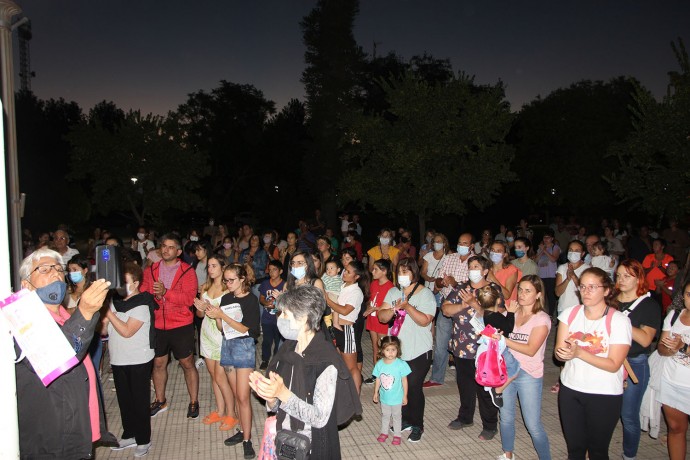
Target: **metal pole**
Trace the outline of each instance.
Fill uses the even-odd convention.
[[[11,0],[0,0],[0,77],[2,81],[2,100],[4,108],[6,132],[6,152],[8,163],[9,194],[11,242],[12,266],[14,274],[13,279],[13,287],[18,290],[20,282],[18,271],[22,258],[21,203],[19,185],[16,127],[13,65],[12,48],[12,17],[22,12],[19,6]]]
[[[13,1],[0,0],[0,77],[2,81],[2,99],[5,117],[0,120],[0,148],[2,152],[0,164],[0,187],[6,191],[5,155],[7,154],[9,171],[9,197],[0,200],[0,247],[11,247],[12,259],[10,260],[8,251],[0,251],[0,298],[5,298],[12,293],[11,269],[14,268],[14,288],[19,289],[18,269],[21,263],[22,248],[20,207],[14,101],[13,76],[12,67],[11,18],[22,11]],[[0,318],[0,393],[6,409],[0,417],[0,459],[19,459],[19,441],[16,390],[14,345],[9,326],[4,318]],[[13,240],[10,246],[7,217],[7,206],[9,202],[10,208],[10,224]],[[1,128],[7,125],[7,131]],[[5,145],[5,131],[7,140]]]

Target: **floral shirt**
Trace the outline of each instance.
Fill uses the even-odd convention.
[[[462,310],[451,317],[452,321],[452,327],[451,338],[449,344],[449,348],[453,355],[463,359],[475,359],[478,346],[477,342],[479,334],[476,333],[470,322],[477,312],[473,307],[469,307]],[[462,301],[459,295],[460,291],[469,287],[469,283],[461,283],[451,290],[446,300],[454,304],[461,304]],[[501,300],[501,308],[505,302],[500,286],[490,281],[489,285],[493,286],[499,293]]]

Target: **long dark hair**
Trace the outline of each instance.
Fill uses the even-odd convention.
[[[389,281],[393,282],[392,264],[391,264],[390,260],[381,258],[375,261],[374,264],[375,265],[381,270],[385,271],[386,273],[386,277]]]
[[[300,250],[296,250],[292,255],[289,262],[286,288],[289,290],[295,288],[296,279],[291,272],[291,266],[292,262],[296,256],[301,255],[305,259],[306,265],[306,271],[305,278],[309,285],[312,281],[318,278],[314,264],[311,254],[305,251]]]

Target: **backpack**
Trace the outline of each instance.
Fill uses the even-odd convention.
[[[499,387],[506,383],[507,379],[507,369],[504,359],[499,350],[498,340],[490,338],[487,350],[478,357],[476,366],[475,379],[478,384],[489,387]]]

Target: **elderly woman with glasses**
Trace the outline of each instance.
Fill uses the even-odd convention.
[[[90,458],[92,450],[92,443],[109,434],[100,422],[96,382],[97,375],[90,360],[85,358],[99,319],[99,312],[108,291],[109,282],[98,280],[82,293],[75,311],[71,316],[61,305],[66,293],[65,268],[61,254],[46,248],[41,248],[24,259],[20,267],[21,287],[30,291],[35,291],[75,352],[79,362],[75,367],[61,375],[48,386],[44,386],[28,359],[24,358],[15,365],[20,450],[23,458],[53,457],[58,458]],[[23,353],[15,342],[17,358]]]
[[[560,314],[555,353],[556,357],[565,363],[561,376],[561,387],[559,393],[559,411],[570,460],[585,460],[587,453],[591,460],[608,459],[609,445],[616,425],[620,416],[623,402],[623,363],[629,351],[632,339],[631,323],[628,317],[617,310],[616,293],[613,283],[607,274],[599,268],[589,268],[583,272],[579,279],[578,288],[581,294],[582,304],[568,308]]]

